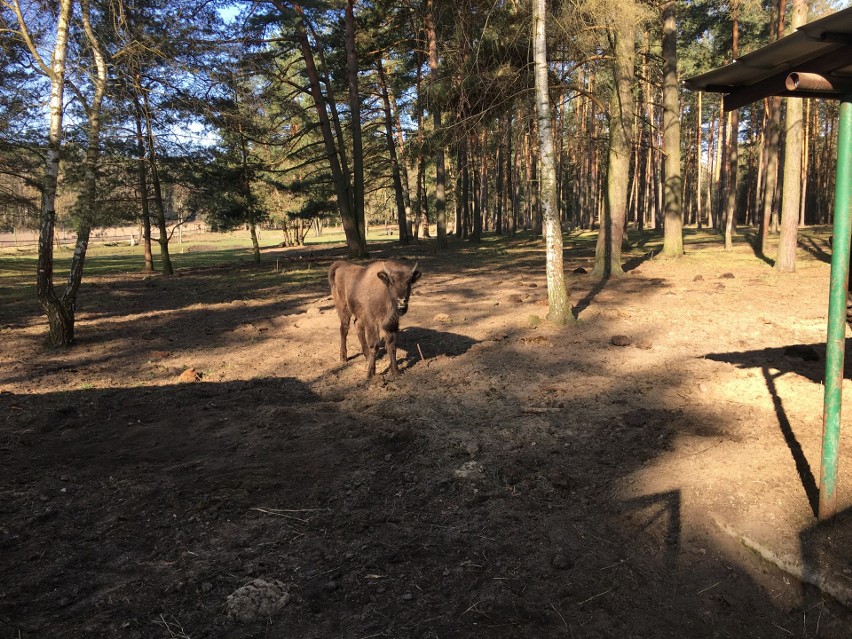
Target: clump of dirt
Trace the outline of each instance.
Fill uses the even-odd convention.
[[[544,263],[538,244],[499,240],[502,262],[460,245],[446,255],[410,246],[423,271],[399,337],[401,377],[368,382],[363,357],[337,363],[339,328],[324,278],[329,256],[315,249],[307,264],[290,249],[267,250],[262,266],[188,270],[175,277],[104,276],[85,280],[74,349],[44,351],[42,318],[22,314],[4,328],[0,367],[0,563],[0,630],[9,637],[257,637],[849,637],[851,612],[826,592],[793,578],[744,546],[747,538],[821,575],[850,575],[850,481],[841,474],[840,517],[829,526],[813,517],[821,434],[821,375],[829,266],[803,255],[797,275],[778,276],[745,247],[728,254],[711,244],[676,261],[646,259],[623,278],[601,282],[588,275],[592,252],[571,251],[566,269],[578,322],[557,328],[543,318]],[[842,434],[841,455],[849,459],[849,434]],[[194,371],[192,384],[177,381],[184,371]],[[716,273],[734,272],[720,288]]]

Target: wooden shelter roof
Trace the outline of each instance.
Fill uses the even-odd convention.
[[[827,98],[838,97],[852,90],[852,7],[801,26],[796,32],[743,56],[732,63],[684,81],[686,87],[693,90],[724,93],[723,104],[726,111],[734,110],[768,96],[819,97]]]

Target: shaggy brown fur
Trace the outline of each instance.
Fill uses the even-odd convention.
[[[405,262],[397,260],[386,260],[373,262],[362,266],[343,261],[335,261],[329,269],[329,282],[336,309],[340,318],[340,358],[343,363],[348,362],[346,343],[350,322],[354,319],[363,354],[367,360],[367,378],[375,375],[376,361],[381,337],[383,337],[390,362],[389,371],[392,377],[398,375],[396,352],[399,318],[407,312],[411,288],[421,275],[416,264],[412,267]]]

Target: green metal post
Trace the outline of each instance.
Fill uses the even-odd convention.
[[[828,324],[827,330],[823,438],[818,517],[823,521],[836,515],[836,489],[845,348],[845,320],[850,248],[852,189],[852,93],[841,98],[838,133],[838,150],[834,207],[833,250],[831,267]]]

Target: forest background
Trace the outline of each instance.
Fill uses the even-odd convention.
[[[729,249],[736,226],[746,226],[757,251],[782,271],[794,271],[798,227],[831,222],[837,106],[833,101],[765,99],[733,113],[722,113],[719,96],[682,90],[680,80],[726,63],[846,4],[826,1],[647,2],[604,0],[555,1],[542,8],[517,2],[346,2],[98,0],[2,0],[0,14],[0,231],[39,228],[38,298],[50,321],[50,342],[71,344],[77,295],[91,232],[98,227],[138,224],[144,249],[143,270],[173,272],[168,241],[183,224],[203,220],[214,230],[250,229],[256,261],[261,259],[257,228],[282,228],[286,244],[301,244],[308,229],[342,223],[350,258],[368,257],[366,229],[371,222],[394,220],[401,244],[427,238],[443,251],[452,240],[479,243],[485,233],[561,237],[563,228],[600,229],[594,275],[619,277],[625,228],[663,230],[665,256],[683,253],[682,225],[716,229]],[[76,246],[65,288],[54,289],[53,248],[56,222],[76,230]],[[768,234],[780,234],[777,255],[765,256]],[[533,71],[543,55],[541,82]],[[534,24],[542,25],[539,50]],[[548,242],[548,254],[562,250]]]

